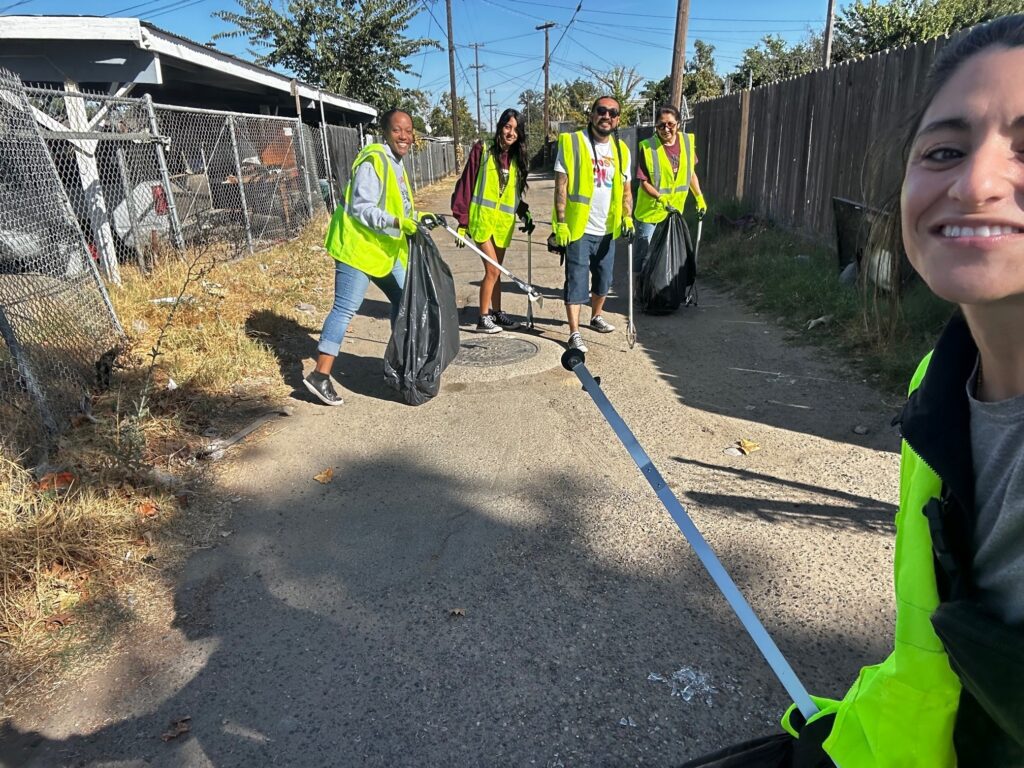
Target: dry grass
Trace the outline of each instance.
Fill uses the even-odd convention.
[[[111,298],[129,339],[112,390],[95,397],[91,418],[79,417],[61,439],[48,469],[35,475],[0,449],[0,698],[10,705],[27,688],[26,681],[43,677],[81,651],[93,656],[144,609],[137,596],[167,588],[161,569],[180,559],[189,539],[181,510],[203,492],[201,467],[193,457],[212,432],[225,437],[292,391],[283,381],[281,356],[287,345],[276,333],[316,334],[334,296],[329,259],[321,246],[325,221],[312,223],[300,238],[241,260],[225,260],[222,250],[169,256],[147,277],[130,267],[123,268],[124,286],[111,290]],[[174,307],[150,299],[181,295],[189,297]],[[296,310],[298,304],[314,305],[315,313]]]
[[[129,339],[111,390],[94,398],[91,418],[79,417],[60,440],[49,476],[36,477],[10,457],[0,459],[0,704],[11,706],[36,682],[74,657],[75,665],[99,658],[101,647],[114,648],[132,620],[165,621],[170,608],[168,572],[197,545],[207,545],[214,529],[203,501],[214,494],[194,456],[211,435],[228,436],[292,392],[285,373],[294,374],[310,351],[333,299],[333,264],[322,246],[326,219],[312,222],[299,238],[242,259],[222,246],[184,253],[163,252],[159,266],[147,276],[128,265],[122,266],[123,287],[111,289],[111,300]],[[180,296],[176,305],[151,300]],[[5,435],[17,428],[5,418]]]

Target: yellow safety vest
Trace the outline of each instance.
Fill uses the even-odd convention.
[[[690,188],[690,181],[693,171],[693,158],[694,134],[679,133],[677,139],[680,143],[679,167],[674,175],[671,163],[660,139],[657,135],[641,141],[639,147],[645,162],[649,177],[649,183],[657,189],[664,203],[682,211]],[[646,192],[642,183],[638,190],[634,215],[637,220],[648,223],[657,223],[668,217],[665,208],[655,203],[656,198]]]
[[[353,163],[350,180],[346,188],[345,204],[337,207],[329,225],[325,241],[325,248],[335,260],[348,264],[373,277],[383,277],[393,271],[396,259],[407,265],[408,248],[406,235],[401,232],[396,236],[368,227],[351,212],[353,186],[357,167],[366,162],[371,163],[382,185],[378,207],[400,220],[405,214],[398,179],[386,152],[386,145],[377,143],[366,146],[358,155]],[[412,188],[403,164],[403,178],[412,203]]]
[[[568,183],[565,223],[569,225],[571,241],[576,241],[583,236],[587,224],[594,187],[593,164],[589,139],[585,130],[559,134],[559,149],[567,171]],[[622,140],[617,140],[618,147],[613,147],[612,157],[614,170],[611,203],[605,232],[618,237],[622,223],[623,168],[630,168],[630,157],[628,148]],[[552,217],[557,218],[557,205]]]
[[[515,224],[515,213],[519,204],[518,183],[518,170],[515,162],[510,162],[508,179],[504,191],[500,190],[498,165],[500,161],[487,146],[482,146],[480,164],[469,209],[469,234],[475,242],[482,243],[493,237],[496,247],[507,248],[513,236]],[[488,173],[488,164],[494,156],[495,173]]]

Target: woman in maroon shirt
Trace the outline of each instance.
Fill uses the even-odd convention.
[[[488,148],[486,164],[480,163],[485,151],[483,141],[476,142],[471,149],[462,174],[456,185],[451,201],[453,216],[458,220],[460,236],[469,237],[470,210],[473,193],[478,181],[488,181],[480,174],[494,174],[502,194],[511,176],[510,169],[515,163],[516,191],[516,214],[524,223],[523,231],[532,232],[534,227],[527,204],[521,200],[527,186],[528,160],[525,127],[519,112],[510,108],[501,112],[493,140]],[[517,329],[521,324],[501,309],[501,286],[499,269],[484,261],[485,274],[480,287],[480,317],[476,327],[476,332],[497,333],[504,329]],[[501,264],[512,232],[507,232],[501,239],[501,247],[495,242],[497,234],[477,243],[481,251]]]

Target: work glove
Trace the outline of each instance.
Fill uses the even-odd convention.
[[[554,232],[556,245],[560,247],[566,247],[570,244],[571,234],[568,225],[563,222],[559,222],[555,225]]]
[[[466,227],[462,227],[460,226],[457,231],[459,236],[468,240],[469,236],[468,231]],[[457,238],[455,242],[457,248],[465,248],[465,242]]]
[[[410,236],[414,235],[416,233],[418,226],[416,218],[412,217],[401,217],[399,220],[399,228],[405,235]]]
[[[697,216],[698,220],[702,220],[706,214],[707,210],[707,205],[703,194],[696,194],[695,199],[697,210]]]
[[[520,218],[522,225],[519,230],[529,235],[532,234],[535,229],[535,225],[533,219],[532,214],[527,210]]]
[[[632,240],[635,234],[635,228],[633,220],[631,216],[624,216],[622,222],[622,235],[626,237],[627,239]]]

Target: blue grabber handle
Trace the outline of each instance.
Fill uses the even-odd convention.
[[[617,412],[585,365],[585,354],[575,349],[565,351],[561,359],[563,367],[575,373],[607,422],[628,452],[682,533],[782,685],[808,722],[818,709],[797,676],[720,561],[675,495],[669,487],[638,440]]]

